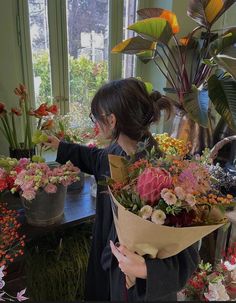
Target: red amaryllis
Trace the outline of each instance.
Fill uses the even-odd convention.
[[[51,130],[54,126],[54,121],[51,119],[49,119],[43,123],[41,127],[41,130]]]
[[[59,114],[58,113],[58,108],[56,104],[54,104],[50,106],[47,108],[47,111],[55,115]]]
[[[0,115],[1,115],[5,113],[6,113],[6,111],[5,104],[0,102]]]
[[[15,114],[17,116],[21,116],[22,115],[22,111],[20,109],[16,108],[11,108],[11,113]]]
[[[20,97],[21,100],[25,100],[27,96],[27,92],[26,88],[23,84],[19,84],[19,86],[14,89],[14,93],[19,97]]]
[[[48,116],[49,115],[48,108],[46,103],[42,103],[37,109],[31,112],[32,114],[33,115],[39,118],[46,116]]]

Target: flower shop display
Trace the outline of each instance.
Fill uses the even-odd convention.
[[[23,301],[29,298],[24,296],[26,289],[19,291],[16,296],[8,293],[4,290],[5,283],[4,278],[6,275],[9,264],[13,263],[15,259],[19,256],[23,255],[24,251],[25,241],[24,243],[25,236],[19,234],[20,224],[17,219],[18,215],[15,210],[10,210],[2,201],[0,204],[0,301],[16,301],[14,300]]]
[[[66,164],[51,168],[48,163],[29,163],[25,168],[18,173],[14,182],[14,186],[11,190],[12,192],[19,191],[21,196],[23,206],[24,206],[27,222],[32,225],[44,226],[57,223],[63,215],[64,211],[64,205],[67,186],[79,180],[78,174],[80,170],[69,161]]]
[[[142,8],[136,12],[141,19],[127,27],[138,35],[125,40],[113,47],[112,52],[136,55],[144,63],[152,61],[167,81],[166,91],[172,95],[177,114],[173,121],[173,126],[170,131],[171,135],[188,141],[193,140],[192,153],[199,152],[205,147],[212,147],[212,132],[211,101],[215,109],[226,122],[232,130],[236,130],[235,109],[234,102],[236,98],[235,48],[236,36],[235,26],[226,29],[214,30],[214,24],[236,1],[230,0],[216,2],[212,0],[203,1],[191,0],[188,4],[187,13],[198,25],[185,37],[178,40],[177,36],[180,30],[179,24],[175,13],[161,8]],[[224,69],[220,72],[219,67]]]
[[[223,254],[221,262],[214,267],[209,263],[205,263],[204,264],[202,260],[196,271],[188,281],[185,287],[181,292],[183,299],[193,300],[200,301],[236,301],[236,242],[233,242],[227,249],[226,253]]]
[[[28,158],[23,158],[19,160],[6,157],[2,157],[0,160],[0,192],[6,198],[5,194],[10,191],[13,194],[20,193],[21,201],[25,210],[26,218],[29,224],[44,226],[46,225],[53,224],[60,220],[64,212],[64,205],[67,186],[79,180],[79,176],[78,175],[80,170],[69,161],[65,165],[54,164],[52,168],[50,164],[33,162]]]
[[[119,241],[129,249],[141,255],[148,255],[153,258],[165,258],[173,256],[226,223],[225,209],[235,205],[233,195],[223,193],[213,185],[221,181],[211,176],[210,168],[213,164],[210,155],[210,151],[205,150],[203,154],[194,156],[186,155],[187,149],[184,141],[171,138],[164,134],[157,137],[160,149],[163,153],[162,157],[153,149],[147,153],[146,157],[138,160],[133,156],[128,160],[118,156],[109,155],[111,178],[106,178],[112,200],[113,215]]]
[[[53,104],[49,106],[45,103],[41,104],[38,109],[32,110],[26,87],[22,84],[18,84],[20,85],[14,90],[15,95],[19,97],[19,107],[13,107],[9,112],[6,108],[5,104],[1,102],[0,105],[0,115],[1,125],[0,129],[3,135],[9,144],[10,157],[15,158],[32,157],[35,153],[35,144],[33,136],[33,131],[32,127],[39,129],[46,129],[50,126],[53,116],[57,114],[58,112],[57,106]],[[21,124],[23,127],[23,134],[21,137],[17,132],[17,127]],[[37,125],[34,125],[31,117],[34,117],[38,119]],[[42,120],[47,116],[47,121]]]

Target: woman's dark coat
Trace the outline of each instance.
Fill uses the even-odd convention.
[[[176,294],[185,284],[187,280],[196,268],[199,260],[196,244],[183,251],[176,256],[164,259],[146,259],[147,271],[147,279],[137,279],[134,287],[126,291],[124,275],[117,265],[116,259],[112,256],[109,244],[109,239],[116,243],[117,237],[113,221],[110,199],[104,186],[98,185],[95,222],[93,230],[92,246],[89,259],[86,281],[85,297],[85,301],[155,301],[159,300],[176,301]],[[95,147],[91,148],[82,145],[60,142],[56,161],[60,163],[64,163],[69,160],[84,172],[95,176],[96,181],[104,180],[106,176],[110,176],[108,158],[108,154],[125,155],[123,151],[119,145],[115,143],[104,149],[100,149]]]

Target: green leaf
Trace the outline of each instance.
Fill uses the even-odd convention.
[[[225,11],[229,9],[229,7],[235,3],[235,0],[206,0],[202,1],[196,0],[190,0],[189,3],[187,12],[188,16],[204,27],[209,29],[222,14],[224,14]]]
[[[146,64],[147,63],[153,59],[154,51],[155,50],[146,50],[148,51],[143,51],[139,53],[136,54],[136,55],[142,62]]]
[[[185,95],[183,100],[183,104],[184,108],[189,115],[192,120],[198,123],[202,126],[206,128],[210,127],[209,126],[208,112],[209,102],[208,94],[207,90],[202,89],[202,90],[197,89],[194,85],[192,88],[192,92]]]
[[[235,103],[236,97],[236,81],[231,78],[229,80],[228,78],[218,79],[216,75],[212,75],[208,80],[208,84],[209,96],[214,105],[216,110],[222,117],[226,122],[231,129],[236,130],[236,101]]]
[[[223,51],[229,48],[227,47],[233,46],[236,42],[236,27],[233,27],[227,31],[222,35],[218,38],[214,40],[214,41],[210,43],[210,47],[209,52],[212,57],[214,57],[220,53],[221,55]],[[233,47],[234,51],[233,53],[230,54],[234,57],[236,57],[235,50],[235,48],[234,49]]]
[[[138,21],[135,23],[129,26],[128,29],[132,30],[139,34],[142,37],[147,40],[149,40],[157,42],[161,42],[164,44],[168,44],[169,41],[173,35],[173,33],[170,25],[168,21],[164,19],[160,18],[156,17],[158,18],[151,18]]]
[[[135,36],[137,37],[130,38],[123,41],[112,48],[112,53],[118,53],[135,54],[148,50],[150,51],[151,50],[155,49],[156,43],[153,42],[142,38],[139,36]]]
[[[179,26],[176,15],[172,12],[168,10],[160,8],[143,8],[139,10],[138,9],[137,14],[144,19],[149,18],[155,17],[159,17],[167,20],[169,23],[172,29],[173,33],[178,33],[179,31]]]

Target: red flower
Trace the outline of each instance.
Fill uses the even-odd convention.
[[[51,114],[57,115],[58,113],[58,108],[56,104],[51,105],[49,108],[48,106],[48,110],[47,108],[48,112],[53,113]]]
[[[6,180],[8,188],[10,191],[14,186],[14,184],[15,178],[9,176],[5,178],[7,179]]]
[[[4,179],[0,179],[0,192],[5,191],[3,190],[7,189],[8,185],[6,180]]]
[[[5,104],[0,102],[0,115],[2,115],[6,113],[6,111]]]
[[[21,116],[22,114],[21,110],[16,108],[11,108],[11,112],[17,116]]]
[[[49,130],[53,128],[54,124],[53,120],[51,119],[46,121],[42,124],[41,129],[42,130]]]
[[[27,95],[27,91],[25,86],[23,84],[19,84],[19,85],[18,87],[14,89],[14,93],[18,96],[19,96],[21,100],[25,100]]]
[[[38,108],[38,109],[29,112],[30,115],[33,115],[39,118],[46,116],[50,115],[49,114],[48,110],[47,105],[46,103],[42,103]]]

